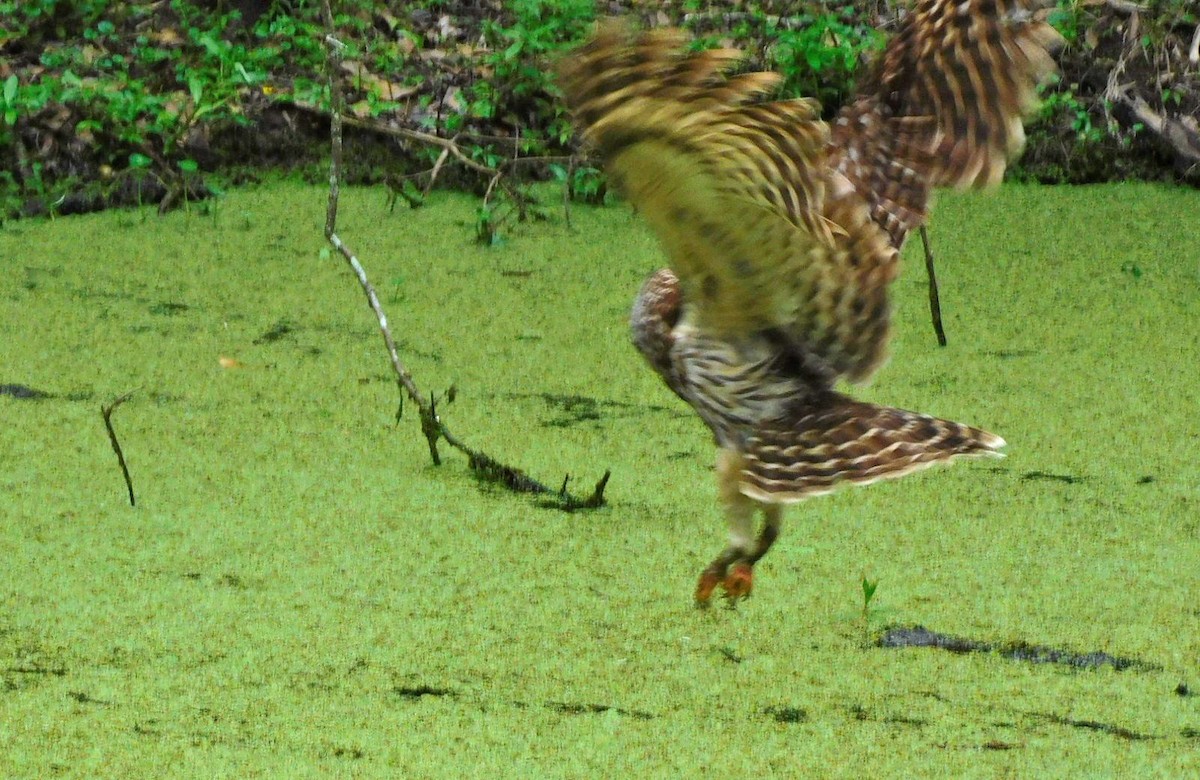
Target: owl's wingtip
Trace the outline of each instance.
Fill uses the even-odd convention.
[[[1005,457],[1006,453],[1000,451],[1008,445],[1007,441],[1002,437],[983,430],[979,431],[978,440],[985,453],[996,457]]]
[[[1004,438],[981,429],[904,410],[864,403],[831,392],[817,404],[803,409],[784,425],[774,424],[760,429],[750,440],[739,488],[743,494],[761,502],[786,504],[830,492],[843,485],[864,485],[885,479],[892,479],[960,458],[986,456],[1003,457]]]

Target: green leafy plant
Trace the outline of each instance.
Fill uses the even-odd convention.
[[[794,28],[780,28],[773,24],[767,25],[767,35],[775,41],[768,51],[768,65],[785,77],[783,90],[786,94],[818,98],[828,109],[837,108],[853,93],[855,75],[864,57],[873,55],[884,47],[885,37],[876,27],[854,16],[853,9],[847,8],[843,12],[802,16],[802,24]]]
[[[537,203],[528,190],[511,182],[506,182],[486,195],[481,205],[477,208],[475,228],[477,242],[487,246],[498,246],[503,244],[506,239],[504,231],[513,223],[526,222],[530,217],[540,220],[547,218],[544,211],[538,207]]]
[[[3,118],[3,124],[6,129],[15,126],[20,113],[18,99],[19,81],[15,72],[6,79],[0,92],[0,114]]]
[[[861,611],[862,643],[864,648],[870,647],[870,623],[873,612],[871,605],[876,593],[879,584],[878,580],[869,580],[864,573],[861,579],[862,600]]]
[[[476,209],[475,235],[477,243],[489,246],[499,246],[503,241],[503,235],[500,231],[500,226],[496,211],[490,204],[484,203]]]
[[[1056,28],[1068,44],[1073,44],[1079,39],[1081,31],[1085,29],[1087,20],[1086,9],[1076,0],[1059,0],[1056,6],[1049,14],[1048,20],[1052,26]]]
[[[1044,95],[1040,110],[1039,119],[1052,125],[1069,127],[1074,133],[1077,141],[1084,144],[1096,144],[1106,137],[1105,127],[1095,125],[1088,107],[1077,95],[1078,84],[1070,84],[1064,88],[1056,77],[1052,84],[1056,89]]]
[[[472,120],[501,120],[519,127],[520,154],[541,155],[547,152],[551,144],[564,145],[571,139],[572,129],[553,81],[551,63],[554,57],[584,38],[595,16],[595,4],[589,0],[516,0],[507,8],[512,17],[507,20],[486,20],[483,24],[484,38],[492,50],[482,58],[491,78],[477,80],[464,90],[463,110],[443,117],[443,129],[452,134],[464,130]],[[492,167],[510,156],[512,145],[506,139],[503,149],[492,139],[478,139],[468,149],[472,157]]]
[[[602,171],[596,167],[588,166],[580,166],[570,167],[555,163],[548,166],[555,180],[563,183],[567,190],[567,196],[572,200],[592,204],[599,204],[604,202],[607,194],[607,183]]]
[[[152,159],[146,155],[136,152],[128,156],[128,169],[133,178],[136,183],[137,193],[137,201],[139,208],[142,204],[142,196],[144,187],[144,183],[147,177],[153,174],[152,168],[154,163]]]
[[[45,40],[62,40],[79,34],[81,30],[91,25],[107,11],[110,4],[104,0],[2,0],[0,4],[0,19],[5,20],[0,26],[0,46],[9,40],[23,41],[33,48],[40,47]]]

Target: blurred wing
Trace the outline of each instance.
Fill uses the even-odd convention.
[[[808,497],[828,493],[844,485],[863,484],[899,477],[938,464],[969,456],[999,456],[1005,441],[991,433],[955,422],[903,410],[859,402],[838,393],[828,392],[794,408],[789,416],[758,428],[747,443],[740,490],[748,496],[764,502],[793,503]]]
[[[1008,162],[1018,155],[1024,144],[1023,120],[1037,107],[1037,86],[1056,71],[1051,53],[1061,42],[1061,36],[1034,12],[1051,0],[917,0],[854,100],[839,113],[833,128],[836,170],[845,175],[871,204],[873,220],[887,231],[896,247],[901,245],[908,232],[924,221],[931,187],[951,186],[961,189],[999,184]]]
[[[723,74],[741,55],[724,49],[687,53],[685,36],[675,31],[653,31],[637,35],[613,21],[601,27],[595,38],[560,64],[560,84],[585,140],[599,152],[610,175],[658,235],[679,278],[690,321],[702,331],[721,338],[774,328],[823,368],[839,374],[875,359],[860,353],[877,349],[855,330],[856,313],[875,312],[886,292],[877,286],[889,280],[875,271],[884,262],[862,257],[861,252],[895,253],[871,219],[865,203],[841,197],[837,208],[827,208],[829,133],[812,100],[760,102],[762,95],[776,86],[781,77],[771,73]],[[840,195],[854,195],[846,184]]]

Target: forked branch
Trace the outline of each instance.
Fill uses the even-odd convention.
[[[556,490],[530,477],[520,469],[504,464],[484,453],[470,448],[452,434],[437,413],[436,400],[421,393],[414,379],[401,360],[384,311],[373,286],[357,257],[336,233],[336,226],[342,166],[343,98],[339,76],[344,45],[334,35],[333,18],[329,0],[324,0],[323,8],[326,30],[327,61],[329,73],[331,109],[331,151],[330,184],[325,236],[352,269],[377,319],[402,394],[401,409],[404,395],[419,409],[422,432],[425,436],[433,463],[440,466],[439,438],[467,456],[469,467],[480,479],[500,484],[514,491],[541,494],[548,498],[542,504],[567,511],[598,507],[604,505],[604,493],[610,474],[607,470],[589,496],[581,498],[569,494],[565,478],[561,490]],[[451,142],[442,148],[472,167],[479,168]]]

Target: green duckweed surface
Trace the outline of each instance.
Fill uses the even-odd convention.
[[[345,191],[339,228],[375,281],[407,364],[425,393],[458,388],[442,414],[457,436],[547,482],[586,491],[609,468],[608,507],[568,515],[475,481],[462,457],[443,447],[444,466],[432,466],[414,414],[394,423],[398,394],[372,313],[341,258],[322,254],[325,190],[288,182],[230,193],[208,214],[126,212],[5,224],[0,231],[0,380],[52,394],[43,400],[0,394],[0,777],[52,777],[1144,777],[1200,775],[1200,192],[1131,185],[1065,189],[1006,186],[992,196],[942,196],[932,222],[949,347],[937,348],[930,326],[919,240],[910,244],[899,283],[892,360],[858,396],[980,425],[1006,437],[1009,454],[814,500],[790,511],[782,540],[758,568],[755,597],[737,610],[692,608],[694,578],[725,541],[712,475],[713,447],[704,426],[647,371],[627,340],[626,313],[642,278],[661,262],[653,240],[628,208],[574,208],[569,229],[558,212],[487,250],[471,244],[475,199],[437,195],[423,210],[387,212],[381,189]],[[1123,671],[870,644],[889,625],[919,626],[998,645],[1024,643],[1139,660]],[[99,408],[131,389],[135,396],[113,414],[139,499],[131,509]],[[880,583],[864,627],[862,577]]]

